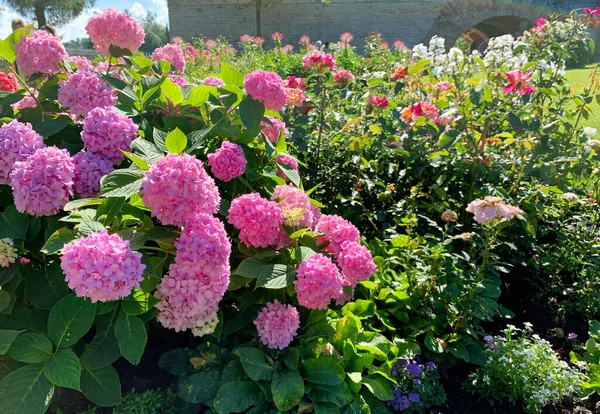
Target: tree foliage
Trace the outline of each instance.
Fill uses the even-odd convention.
[[[154,14],[148,12],[143,22],[143,26],[145,33],[145,38],[144,42],[140,48],[141,51],[145,53],[150,53],[157,48],[167,44],[169,39],[168,29],[166,26],[157,22]]]
[[[13,8],[20,14],[26,16],[30,16],[36,19],[40,27],[47,24],[60,26],[65,24],[77,17],[85,10],[91,7],[95,4],[95,0],[4,0],[4,3]]]

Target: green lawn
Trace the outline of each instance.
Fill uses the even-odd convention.
[[[566,76],[573,88],[579,88],[575,90],[579,92],[590,84],[590,80],[589,77],[596,64],[594,64],[582,69],[573,69],[567,71]],[[588,120],[583,119],[583,125],[593,127],[600,130],[600,105],[594,100],[591,104],[592,114]],[[597,75],[600,76],[600,70]]]

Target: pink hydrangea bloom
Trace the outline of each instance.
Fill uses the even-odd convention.
[[[311,204],[308,195],[303,191],[290,185],[279,185],[275,187],[272,199],[278,203],[284,217],[284,223],[291,227],[311,227],[313,223],[313,215],[311,209]]]
[[[10,176],[15,205],[18,211],[27,213],[36,216],[48,216],[56,214],[65,206],[71,196],[75,169],[74,161],[66,150],[53,147],[47,147],[38,149],[23,161],[16,161]]]
[[[276,300],[272,303],[268,303],[262,308],[254,322],[257,329],[260,340],[266,346],[272,349],[278,349],[282,350],[289,346],[295,336],[300,326],[300,316],[296,308],[290,305],[285,305]]]
[[[176,45],[180,45],[184,44],[184,39],[180,36],[175,36],[171,39],[171,43],[178,44]]]
[[[35,30],[31,36],[22,38],[15,48],[17,58],[16,62],[20,71],[26,76],[36,73],[53,74],[60,72],[60,63],[69,56],[60,41],[58,37],[52,35],[44,30]]]
[[[244,86],[247,94],[253,99],[262,102],[267,109],[275,111],[279,111],[286,105],[287,99],[287,95],[283,86],[283,82],[280,76],[273,72],[259,70],[255,70],[246,76],[244,80]]]
[[[242,147],[228,141],[223,141],[220,148],[215,152],[208,155],[208,163],[211,167],[213,175],[223,181],[227,182],[232,180],[241,175],[245,172],[247,162]]]
[[[505,74],[507,78],[509,83],[504,89],[504,93],[512,93],[516,92],[522,95],[528,94],[536,92],[536,88],[531,84],[531,79],[532,73],[531,71],[524,73],[520,70],[514,70],[516,71],[506,72]]]
[[[193,156],[186,154],[169,154],[151,165],[149,170],[145,172],[140,193],[144,196],[144,204],[151,209],[152,215],[160,220],[162,224],[182,226],[188,217],[198,214],[215,214],[220,204],[220,195],[213,179],[206,172],[201,161]]]
[[[287,105],[295,106],[298,107],[302,107],[305,99],[304,93],[302,89],[298,88],[285,88],[287,95]]]
[[[265,126],[262,130],[263,134],[272,142],[274,143],[278,142],[281,131],[283,131],[284,138],[288,133],[285,122],[279,119],[269,116],[265,117],[272,123],[270,124],[265,121],[261,121],[261,126]]]
[[[95,65],[95,69],[98,74],[103,75],[109,74],[112,77],[116,79],[123,80],[123,79],[120,73],[120,67],[116,65],[113,60],[113,63],[108,63],[110,62],[106,60],[99,62]],[[118,61],[118,65],[124,65],[125,63],[123,59],[119,57]]]
[[[314,67],[319,71],[321,71],[327,68],[331,70],[335,70],[337,69],[334,55],[325,53],[321,51],[317,50],[313,50],[308,53],[302,58],[302,64],[306,69],[310,69]]]
[[[307,86],[305,82],[305,78],[302,78],[294,76],[288,76],[288,78],[282,82],[285,88],[297,88],[302,90],[306,90]]]
[[[98,74],[90,70],[78,71],[61,84],[59,88],[58,99],[61,105],[70,109],[71,114],[82,116],[86,116],[93,108],[112,106],[116,104],[117,100],[116,96],[112,92],[110,86],[105,82],[101,78]]]
[[[219,78],[218,78],[214,76],[210,76],[202,80],[202,84],[209,86],[213,86],[218,88],[224,86],[225,82]]]
[[[78,70],[90,70],[94,69],[93,63],[87,58],[82,56],[69,56],[68,61],[76,65]]]
[[[170,75],[169,78],[171,81],[180,87],[182,87],[190,85],[190,83],[186,78],[182,76],[178,76]]]
[[[228,221],[240,231],[239,237],[242,242],[249,246],[256,247],[267,247],[276,243],[283,220],[283,214],[277,203],[265,199],[256,193],[242,195],[236,198],[232,202],[229,210]]]
[[[214,49],[218,47],[218,43],[216,40],[212,39],[207,39],[205,42],[205,47],[209,49]]]
[[[179,46],[174,44],[168,44],[164,46],[155,49],[152,55],[152,60],[157,61],[165,60],[169,62],[176,73],[183,73],[185,69],[186,61],[185,57],[183,52]]]
[[[22,161],[35,152],[35,150],[44,147],[43,137],[35,132],[30,123],[21,123],[13,119],[10,123],[3,124],[0,128],[0,184],[9,184],[10,181],[9,176],[15,162]]]
[[[280,155],[276,157],[275,161],[282,164],[286,165],[297,171],[298,171],[298,162],[293,158],[289,156],[285,155]],[[285,180],[289,180],[287,176],[279,166],[277,168],[277,175]]]
[[[515,215],[519,215],[525,213],[519,208],[505,204],[501,197],[487,196],[483,199],[477,199],[468,204],[466,211],[475,214],[474,220],[482,224],[493,222],[497,219],[512,219]]]
[[[132,251],[128,240],[124,240],[117,234],[109,235],[106,229],[88,235],[65,245],[61,251],[61,267],[69,287],[75,291],[77,296],[90,298],[93,303],[111,301],[126,297],[131,293],[132,289],[138,289],[143,278],[142,274],[146,266],[141,262],[142,254]]]
[[[12,104],[11,106],[14,111],[20,111],[27,108],[33,108],[37,107],[37,103],[34,97],[28,94],[21,99],[21,100],[16,103]],[[37,99],[38,96],[38,90],[34,91],[34,95]]]
[[[351,287],[353,287],[360,281],[369,279],[373,274],[377,272],[377,267],[374,262],[371,254],[366,247],[355,241],[348,241],[341,245],[339,253],[336,258],[338,264],[344,276],[349,282]]]
[[[141,45],[144,41],[145,35],[142,25],[136,20],[127,14],[114,8],[109,8],[93,16],[89,19],[85,28],[96,50],[103,54],[109,54],[109,50],[110,44],[133,52],[138,50]]]
[[[341,70],[334,73],[333,78],[336,85],[341,86],[345,86],[349,84],[350,83],[354,82],[355,78],[353,74],[348,70]]]
[[[228,286],[230,273],[229,260],[231,252],[231,245],[222,222],[212,216],[205,214],[191,215],[187,221],[180,237],[175,243],[177,250],[174,264],[170,265],[169,272],[163,278],[156,292],[156,297],[164,300],[156,305],[159,312],[157,319],[165,327],[179,331],[191,329],[194,335],[202,336],[213,332],[217,322],[216,314],[219,302],[222,298]]]
[[[451,89],[452,89],[452,85],[450,82],[446,81],[440,81],[433,86],[434,89],[438,91],[447,91]]]
[[[131,119],[126,116],[121,114],[116,108],[110,107],[104,108],[98,107],[91,110],[84,121],[81,136],[87,151],[93,154],[110,160],[113,164],[118,165],[126,158],[121,150],[129,151],[131,142],[138,136],[138,127]]]
[[[372,107],[378,107],[383,108],[387,107],[389,103],[388,102],[387,96],[383,95],[384,96],[370,95],[368,98],[368,105]]]
[[[75,165],[75,174],[73,188],[76,193],[85,198],[89,198],[96,197],[100,189],[100,181],[103,176],[109,173],[114,169],[111,161],[88,152],[78,152],[73,158]]]
[[[322,215],[317,223],[315,227],[315,231],[323,234],[323,236],[319,236],[318,239],[319,243],[328,242],[330,243],[325,249],[325,251],[337,254],[340,252],[341,247],[344,242],[352,241],[357,242],[360,236],[359,230],[351,223],[340,216],[336,215]]]
[[[294,282],[299,304],[310,309],[326,309],[330,303],[332,299],[337,299],[342,295],[344,280],[342,275],[334,263],[329,258],[322,254],[314,254],[302,262],[297,269],[297,278]]]

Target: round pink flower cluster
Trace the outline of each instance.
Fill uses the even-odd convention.
[[[14,119],[9,123],[3,124],[0,128],[0,184],[9,184],[10,181],[9,176],[15,162],[22,161],[35,152],[35,150],[44,147],[44,142],[42,137],[33,130],[31,124],[27,123],[21,123]]]
[[[109,8],[93,16],[89,19],[85,28],[96,50],[103,54],[109,54],[109,46],[113,45],[133,52],[138,50],[141,45],[144,41],[145,35],[142,25],[136,20],[127,14],[114,8]]]
[[[100,181],[103,176],[109,173],[113,170],[113,166],[110,160],[101,157],[88,152],[79,152],[72,157],[75,163],[75,176],[73,182],[73,188],[76,193],[85,198],[89,198],[96,197],[100,189]]]
[[[56,214],[64,207],[72,193],[75,166],[72,158],[66,150],[53,147],[44,147],[37,150],[23,161],[15,162],[13,169],[10,176],[15,205],[18,211],[37,216],[48,216]]]
[[[169,62],[172,66],[173,70],[177,73],[183,73],[185,69],[186,64],[186,60],[183,52],[179,46],[174,44],[168,44],[166,45],[155,49],[152,55],[152,60],[157,61],[165,60]]]
[[[345,86],[355,81],[355,78],[353,74],[348,70],[342,70],[335,72],[333,76],[334,82],[337,86]]]
[[[94,68],[93,64],[88,58],[80,56],[69,56],[68,61],[76,65],[78,70],[93,70]]]
[[[323,234],[323,236],[319,236],[318,239],[319,243],[328,242],[330,243],[325,249],[325,251],[338,255],[344,242],[352,241],[357,242],[360,236],[359,230],[351,223],[340,216],[336,215],[322,215],[317,223],[315,227],[315,231]]]
[[[116,108],[110,107],[101,108],[101,106],[90,110],[87,117],[84,121],[81,136],[82,140],[85,145],[87,151],[93,154],[110,160],[113,164],[118,165],[126,158],[121,150],[129,151],[131,143],[137,136],[138,132],[138,127],[131,119],[126,116],[121,114]]]
[[[102,75],[107,74],[116,79],[123,80],[123,79],[120,73],[120,67],[115,64],[113,59],[113,63],[109,63],[109,61],[102,61],[97,63],[95,67],[96,72]],[[125,65],[123,58],[118,58],[118,65]]]
[[[29,94],[27,94],[19,101],[11,105],[12,109],[15,111],[20,110],[18,111],[28,108],[34,108],[38,105],[34,97]],[[34,96],[37,98],[39,94],[37,90],[33,92]]]
[[[151,209],[152,215],[160,220],[162,224],[179,226],[183,225],[188,217],[198,214],[215,214],[220,204],[220,196],[214,181],[206,172],[201,161],[193,156],[186,154],[170,154],[156,161],[145,173],[140,193],[144,195],[144,204]]]
[[[235,227],[240,230],[239,239],[248,246],[257,247],[267,247],[276,243],[278,238],[281,226],[283,222],[283,214],[277,203],[265,199],[256,193],[242,195],[236,198],[232,201],[229,211],[228,221]]]
[[[179,331],[191,329],[195,336],[202,336],[213,332],[217,321],[216,314],[218,310],[218,304],[227,289],[230,274],[229,259],[231,252],[231,245],[222,222],[208,214],[197,214],[191,216],[187,221],[180,237],[175,244],[177,251],[175,263],[171,264],[168,273],[163,279],[157,289],[155,296],[163,300],[155,306],[160,311],[157,319],[165,327]]]
[[[244,80],[244,86],[247,94],[251,96],[252,99],[262,102],[267,110],[280,111],[286,104],[287,100],[287,95],[283,86],[283,82],[280,76],[273,72],[259,70],[255,70],[246,76]]]
[[[281,164],[286,165],[297,171],[298,171],[298,162],[293,158],[289,156],[285,155],[280,155],[275,158],[276,163],[280,163]],[[277,166],[277,175],[281,178],[287,181],[289,180],[287,176],[284,172],[281,167]]]
[[[305,69],[310,69],[314,67],[318,70],[322,71],[326,68],[332,70],[336,70],[337,68],[334,55],[325,53],[321,51],[317,50],[313,50],[308,53],[302,58],[302,63]]]
[[[359,281],[368,280],[373,274],[377,272],[377,268],[369,251],[366,247],[355,241],[347,241],[342,244],[339,253],[336,258],[338,264],[345,278],[353,288]]]
[[[297,278],[294,282],[299,304],[310,309],[326,309],[330,303],[332,299],[338,299],[343,293],[344,278],[334,263],[329,258],[322,254],[313,254],[301,263],[297,270]]]
[[[519,215],[525,213],[520,208],[505,204],[501,197],[487,196],[483,199],[477,199],[468,204],[466,211],[475,214],[474,220],[480,224],[484,224],[492,222],[498,219],[504,219],[511,220],[515,215]]]
[[[287,104],[290,105],[298,107],[302,107],[305,99],[304,93],[302,89],[298,88],[285,88],[287,95]]]
[[[296,335],[300,325],[300,316],[296,308],[290,305],[285,305],[276,300],[272,303],[267,303],[265,307],[259,312],[257,317],[254,321],[261,342],[266,346],[272,349],[278,349],[282,350],[289,346]]]
[[[214,76],[210,76],[202,80],[202,85],[213,86],[218,88],[224,86],[225,86],[225,82],[219,78],[218,78]]]
[[[61,84],[59,88],[58,99],[61,105],[70,109],[71,113],[78,116],[86,116],[93,108],[112,106],[116,104],[117,100],[116,96],[112,92],[110,86],[105,82],[101,78],[98,74],[90,70],[78,71]]]
[[[313,223],[313,217],[310,200],[305,192],[297,188],[290,185],[279,185],[275,187],[272,199],[277,202],[284,216],[284,223],[291,227],[311,227]]]
[[[450,82],[446,81],[441,81],[433,85],[433,89],[434,89],[441,92],[450,90],[451,88],[452,90],[452,85]]]
[[[124,240],[117,234],[109,235],[106,229],[88,235],[65,245],[61,251],[61,267],[69,287],[74,290],[79,297],[89,297],[93,303],[111,301],[126,297],[131,293],[132,289],[138,289],[143,278],[142,274],[146,266],[141,262],[142,254],[131,250],[128,240]]]
[[[372,107],[378,107],[383,108],[387,107],[389,103],[388,102],[387,96],[383,95],[384,96],[370,95],[368,98],[368,105]]]
[[[401,110],[401,116],[406,123],[410,124],[422,116],[427,118],[432,121],[436,123],[438,122],[439,111],[435,104],[431,102],[427,101],[422,101],[405,108]]]
[[[190,85],[189,81],[184,77],[182,76],[178,76],[170,75],[169,78],[171,81],[180,87],[182,87]]]
[[[31,36],[22,38],[19,43],[15,46],[16,56],[16,62],[20,71],[26,76],[36,73],[53,74],[60,72],[60,63],[68,57],[68,55],[59,38],[50,34],[44,30],[35,30]]]
[[[288,131],[287,131],[285,122],[280,120],[280,119],[269,116],[265,117],[271,122],[262,121],[260,125],[265,127],[262,130],[263,134],[272,142],[274,143],[278,142],[281,130],[283,133],[284,137],[287,135]]]
[[[242,147],[228,141],[223,141],[220,148],[215,152],[208,155],[208,163],[211,167],[212,172],[214,176],[225,182],[231,181],[245,172],[247,162]]]

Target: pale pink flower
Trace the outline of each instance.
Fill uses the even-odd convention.
[[[321,51],[317,50],[313,50],[308,53],[302,58],[302,62],[303,66],[307,69],[315,68],[319,71],[323,71],[326,67],[330,70],[336,70],[337,68],[334,55],[325,53]]]
[[[354,82],[355,78],[351,71],[347,70],[340,70],[336,72],[335,72],[333,76],[334,82],[337,86],[345,86],[349,84]]]
[[[287,105],[299,107],[302,107],[305,99],[304,92],[302,89],[298,88],[285,88],[287,95]]]
[[[223,141],[220,148],[207,156],[209,165],[214,176],[225,182],[230,181],[243,174],[245,171],[247,163],[242,147],[237,144],[232,143],[228,141]]]
[[[336,300],[342,295],[344,280],[342,275],[337,267],[329,258],[322,254],[314,254],[302,262],[299,266],[296,272],[297,278],[294,282],[299,304],[310,309],[327,309],[332,299]]]
[[[98,74],[90,70],[81,70],[73,74],[60,84],[58,96],[59,103],[65,107],[69,108],[72,114],[80,116],[86,116],[93,108],[112,106],[117,103],[117,98],[113,94],[110,86],[100,78]]]
[[[15,46],[16,60],[19,69],[25,76],[29,76],[35,73],[50,74],[55,74],[60,72],[61,68],[60,64],[63,60],[67,59],[68,55],[61,43],[59,38],[50,34],[44,30],[35,30],[31,36],[21,38],[20,42]]]
[[[290,305],[285,305],[276,300],[272,303],[268,303],[262,308],[254,322],[257,329],[260,340],[264,345],[272,349],[277,349],[282,350],[289,346],[295,336],[300,326],[300,317],[296,308]]]
[[[262,121],[260,125],[263,126],[262,132],[270,141],[274,143],[278,142],[280,134],[283,132],[284,137],[287,135],[288,131],[287,131],[285,122],[279,119],[269,116],[265,117],[270,121],[270,125],[267,121]]]
[[[213,86],[219,88],[225,85],[225,82],[219,78],[218,78],[214,76],[210,76],[202,80],[202,85]]]
[[[285,155],[280,155],[276,157],[275,162],[278,163],[286,165],[297,171],[298,171],[298,162],[293,158],[289,156]],[[281,178],[287,181],[290,179],[287,176],[279,166],[277,166],[277,175]]]
[[[520,215],[524,213],[520,208],[505,204],[501,197],[487,196],[483,199],[477,199],[468,204],[466,211],[474,213],[475,217],[474,216],[475,221],[481,224],[484,224],[492,222],[498,219],[511,219],[516,215]]]
[[[255,247],[268,247],[276,243],[283,220],[283,214],[277,203],[265,199],[256,193],[242,195],[232,200],[228,215],[228,221],[236,228],[240,231],[239,237],[242,242],[248,246]]]
[[[152,60],[157,61],[163,60],[167,61],[171,64],[173,71],[180,74],[185,71],[186,61],[185,57],[183,52],[179,46],[175,44],[168,44],[154,50],[152,54]]]
[[[144,41],[145,34],[142,26],[139,22],[127,14],[111,7],[91,17],[88,22],[85,28],[96,50],[103,54],[109,54],[109,46],[113,45],[133,52],[138,50],[141,45]]]
[[[377,272],[377,267],[374,262],[371,254],[366,247],[355,241],[347,241],[342,244],[336,259],[343,275],[353,288],[359,281],[367,280],[374,274]]]
[[[32,124],[26,123],[21,123],[13,119],[11,122],[0,125],[0,184],[9,184],[10,180],[9,176],[15,162],[23,161],[38,149],[44,147],[44,142],[43,137],[33,130]]]
[[[287,104],[287,95],[283,86],[283,82],[280,76],[273,72],[259,70],[255,70],[246,76],[244,80],[244,86],[247,94],[253,99],[262,102],[265,106],[265,108],[275,111],[281,110]]]
[[[359,240],[360,234],[359,230],[351,223],[340,216],[336,215],[322,215],[317,223],[315,227],[315,232],[322,233],[322,236],[317,237],[318,243],[330,242],[324,250],[331,253],[339,254],[341,247],[344,242],[353,241],[355,242]]]

